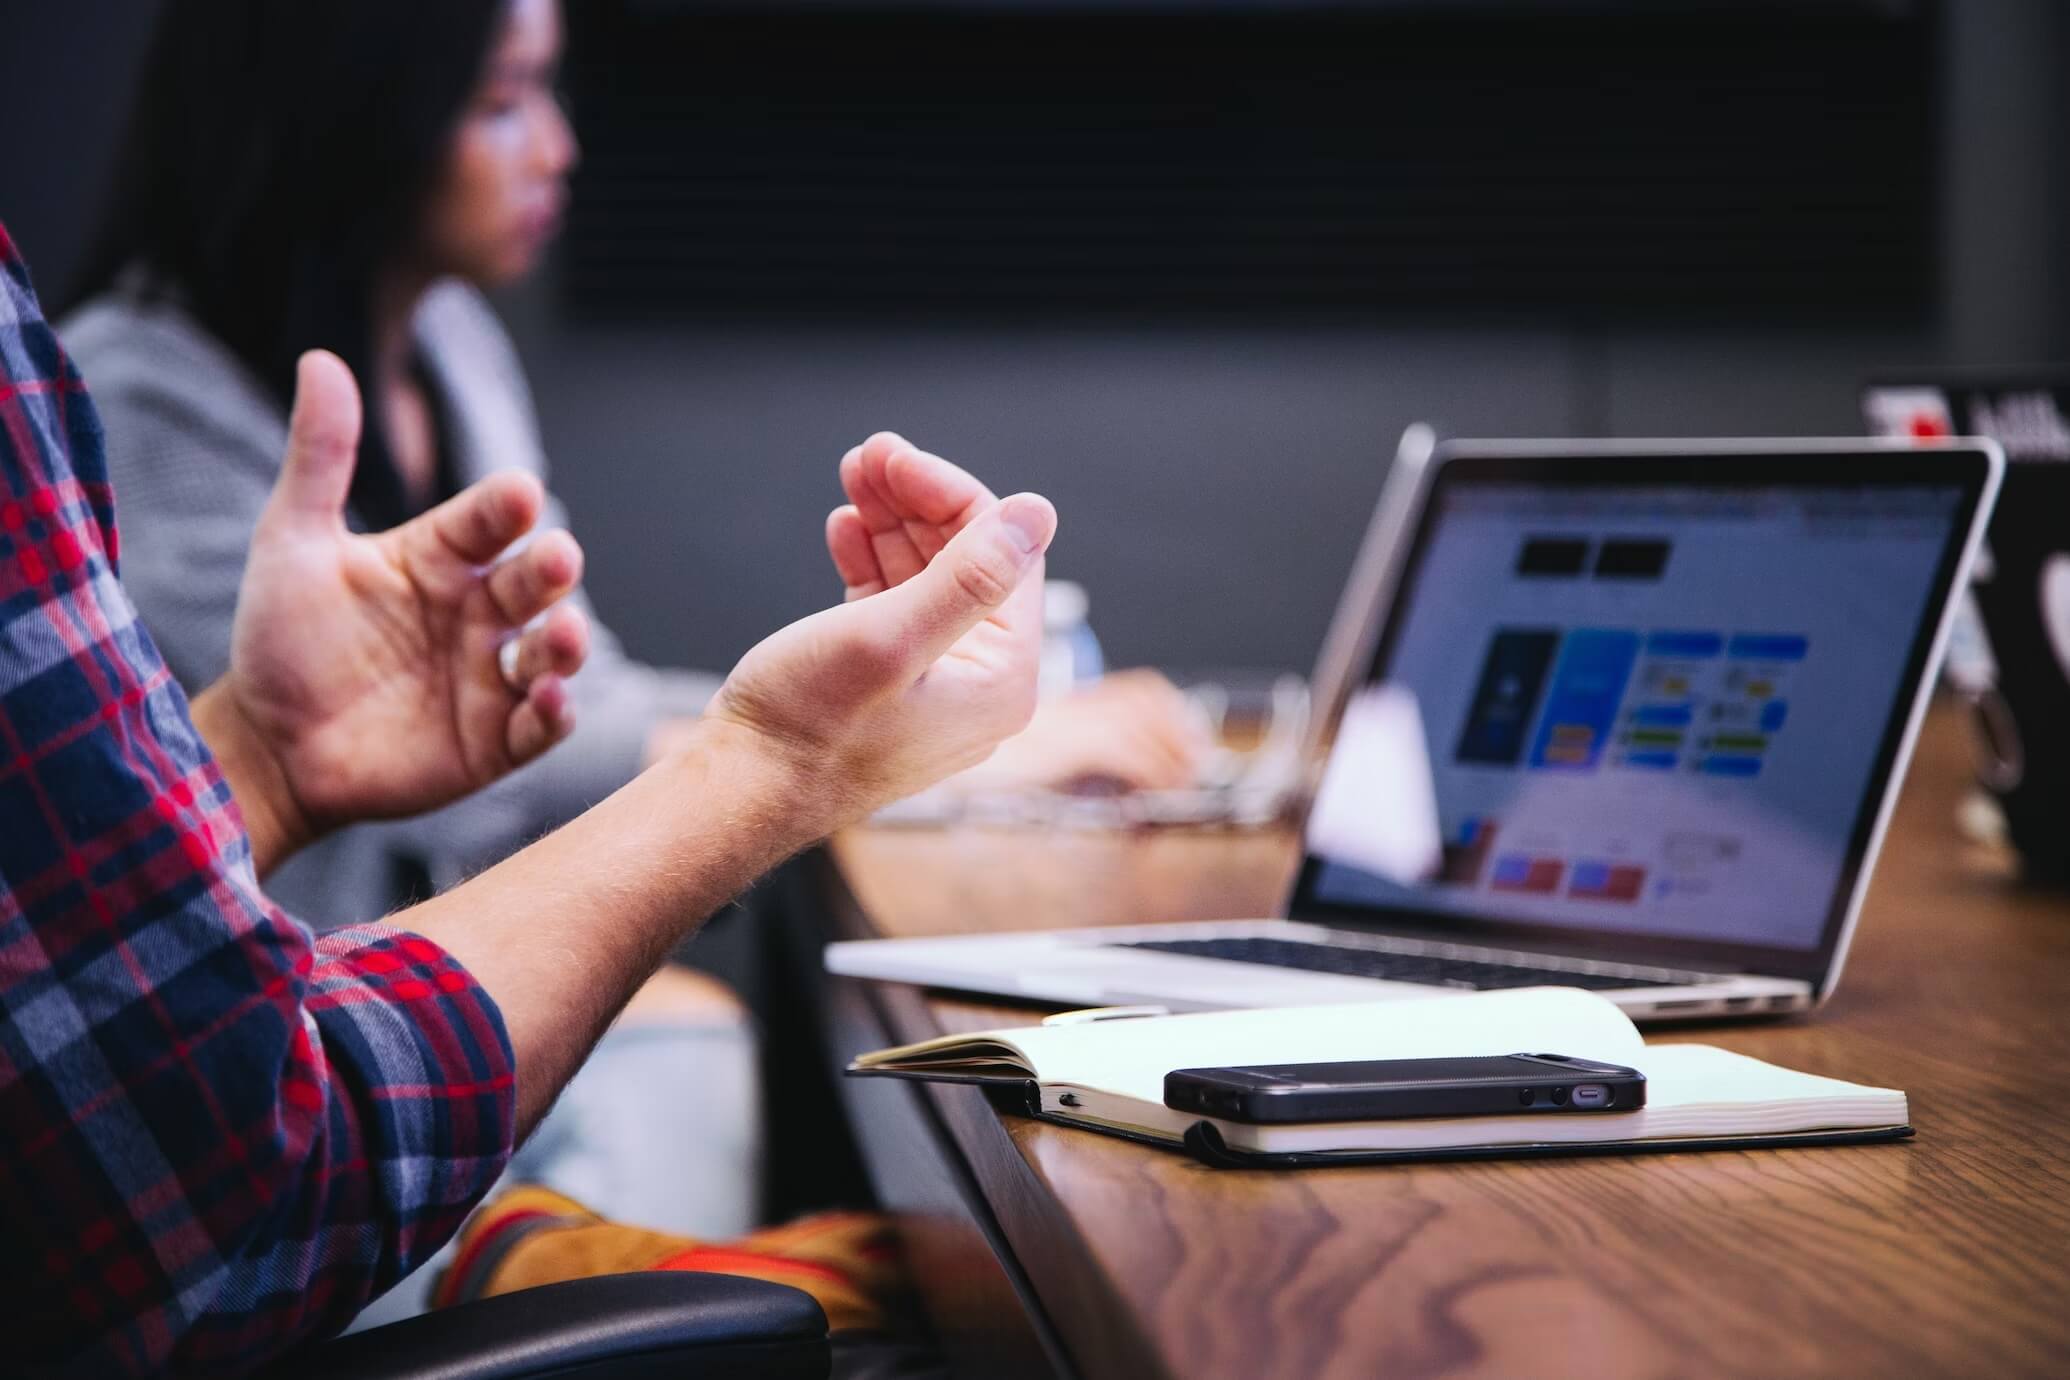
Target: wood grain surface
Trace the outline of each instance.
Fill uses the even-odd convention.
[[[1651,1040],[1700,1039],[1803,1070],[1907,1090],[1919,1138],[1903,1145],[1271,1172],[1212,1171],[1172,1153],[1006,1114],[973,1088],[932,1087],[928,1093],[1072,1370],[1089,1376],[2070,1375],[2070,901],[2020,889],[2007,856],[1957,839],[1952,821],[1968,770],[1953,710],[1932,714],[1837,996],[1815,1015],[1780,1023],[1654,1029]],[[1286,834],[1167,833],[1136,835],[859,831],[837,841],[833,857],[852,894],[830,897],[840,931],[891,935],[1270,914],[1296,851]],[[1040,1014],[885,987],[876,995],[892,1040],[1034,1020]]]

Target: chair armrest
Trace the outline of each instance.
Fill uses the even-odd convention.
[[[298,1352],[268,1373],[275,1380],[506,1380],[547,1375],[574,1380],[643,1380],[647,1377],[708,1377],[712,1380],[825,1380],[830,1362],[826,1317],[811,1296],[786,1286],[722,1274],[658,1271],[566,1281],[484,1299],[342,1337]]]

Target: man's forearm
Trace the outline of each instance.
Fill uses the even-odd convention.
[[[498,1003],[516,1053],[519,1135],[528,1133],[625,1002],[680,940],[764,872],[820,835],[833,816],[749,730],[710,721],[699,726],[688,745],[564,827],[464,884],[393,919],[441,944],[466,967]]]
[[[250,835],[255,869],[261,878],[315,838],[316,832],[304,815],[276,758],[238,707],[234,696],[221,681],[198,694],[191,702],[191,716],[230,785]]]

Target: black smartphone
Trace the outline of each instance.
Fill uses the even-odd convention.
[[[1626,1112],[1645,1105],[1645,1076],[1632,1068],[1555,1054],[1523,1053],[1502,1056],[1335,1062],[1183,1069],[1166,1074],[1165,1105],[1177,1110],[1246,1123],[1276,1124],[1496,1115]]]

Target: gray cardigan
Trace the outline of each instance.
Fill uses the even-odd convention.
[[[59,327],[103,417],[117,505],[122,579],[171,668],[190,693],[217,679],[227,666],[231,621],[251,533],[274,482],[286,439],[286,413],[233,356],[179,307],[119,292],[89,303]],[[579,721],[573,737],[538,762],[476,796],[420,819],[356,827],[306,850],[269,879],[269,893],[318,928],[376,918],[402,901],[392,891],[397,857],[420,859],[441,889],[571,817],[634,775],[650,729],[660,718],[697,712],[719,684],[715,676],[647,667],[630,659],[593,614],[590,662],[571,684]],[[546,464],[531,398],[512,344],[488,304],[470,288],[447,282],[426,295],[414,325],[423,360],[443,394],[458,479],[465,485],[497,469],[520,468],[545,478]],[[550,502],[545,525],[564,525],[565,514]]]

